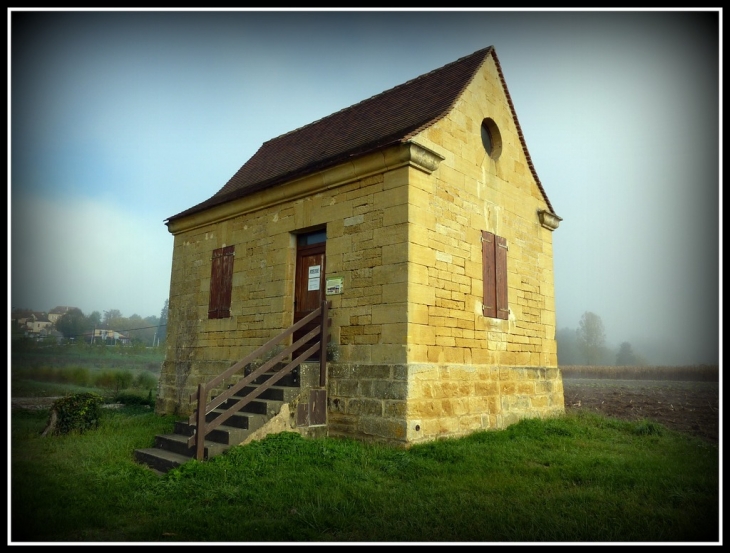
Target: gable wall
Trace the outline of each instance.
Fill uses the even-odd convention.
[[[529,169],[494,61],[490,57],[448,116],[413,138],[446,158],[431,176],[413,171],[409,196],[411,267],[409,272],[408,353],[409,369],[408,440],[412,442],[448,435],[462,435],[478,429],[503,427],[525,416],[543,416],[563,411],[562,381],[557,369],[552,244],[552,233],[540,225],[537,212],[548,207]],[[480,231],[487,230],[507,239],[509,320],[494,319],[482,316],[483,285]],[[483,118],[491,117],[500,129],[503,150],[497,161],[490,159],[482,146],[480,130]]]
[[[434,172],[389,164],[387,152],[360,159],[333,169],[330,177],[320,175],[264,191],[191,218],[187,228],[171,229],[175,236],[166,358],[160,383],[158,412],[189,412],[188,398],[200,381],[211,379],[291,324],[295,249],[294,231],[327,224],[326,276],[344,276],[344,294],[326,297],[331,301],[333,354],[328,373],[328,433],[402,444],[464,434],[480,429],[501,428],[524,417],[552,415],[563,411],[562,383],[556,363],[551,231],[541,228],[536,211],[547,207],[529,169],[491,58],[448,116],[413,139],[445,158]],[[509,321],[484,318],[481,313],[482,289],[481,230],[488,230],[508,239]],[[207,320],[208,295],[212,250],[227,245],[235,245],[231,319]],[[498,123],[502,137],[502,154],[497,162],[488,159],[481,145],[480,124],[487,115]],[[381,157],[383,170],[367,172],[361,168]],[[318,183],[308,188],[301,183],[310,179]],[[350,173],[370,175],[355,179]]]

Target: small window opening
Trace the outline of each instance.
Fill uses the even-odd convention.
[[[485,118],[482,123],[481,128],[481,137],[483,146],[488,156],[495,160],[500,156],[502,146],[501,135],[495,122],[490,118]]]

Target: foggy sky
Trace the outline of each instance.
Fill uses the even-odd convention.
[[[635,349],[661,347],[666,365],[719,361],[721,244],[719,11],[701,11],[277,11],[7,11],[11,22],[9,89],[9,306],[47,311],[58,305],[76,305],[86,314],[118,308],[123,315],[158,316],[169,291],[173,239],[163,221],[211,196],[267,141],[487,46],[495,47],[535,169],[562,224],[553,234],[557,326],[575,328],[585,310],[602,317],[610,345],[629,340]]]

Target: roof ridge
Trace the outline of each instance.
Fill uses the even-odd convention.
[[[371,151],[411,140],[413,136],[441,120],[451,111],[491,55],[493,60],[529,169],[551,212],[554,211],[532,162],[495,48],[490,45],[318,119],[263,142],[258,149],[214,195],[192,207],[169,218],[166,223],[191,214],[302,176],[308,172],[317,171]]]
[[[407,81],[394,86],[343,108],[304,125],[263,142],[261,147],[271,142],[298,132],[349,110],[353,110],[358,107],[367,102],[376,99],[381,96],[392,93],[413,83],[428,77],[451,66],[461,63],[468,58],[475,57],[483,51],[485,59],[488,53],[493,50],[493,46],[488,46],[427,72],[419,75]]]

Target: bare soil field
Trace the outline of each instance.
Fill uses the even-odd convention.
[[[666,380],[627,380],[571,378],[563,377],[563,382],[566,413],[585,410],[624,420],[634,421],[644,419],[656,422],[670,429],[696,436],[716,444],[719,442],[719,382],[674,381]]]

